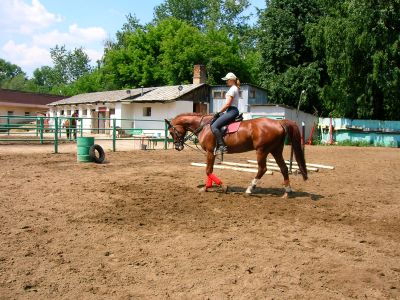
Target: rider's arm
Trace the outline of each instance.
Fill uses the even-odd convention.
[[[223,113],[224,112],[230,107],[233,100],[233,96],[227,95],[226,99],[226,103],[225,104],[220,111],[220,113]]]

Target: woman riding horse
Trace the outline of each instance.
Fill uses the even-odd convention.
[[[216,138],[217,143],[216,150],[222,153],[226,153],[228,149],[227,148],[224,142],[223,135],[221,128],[226,125],[234,121],[239,114],[238,106],[239,98],[240,83],[239,79],[234,75],[236,74],[229,72],[222,80],[226,81],[228,86],[230,86],[229,90],[226,94],[226,102],[222,109],[214,115],[215,120],[212,122],[211,129]]]
[[[268,154],[272,154],[282,173],[284,180],[285,198],[292,191],[290,185],[288,169],[282,154],[286,136],[290,139],[299,168],[304,180],[308,179],[305,159],[301,144],[301,137],[299,129],[296,123],[290,120],[274,120],[266,118],[258,118],[241,122],[237,132],[230,134],[225,137],[225,143],[227,147],[228,153],[240,153],[255,150],[257,155],[258,171],[255,177],[247,188],[246,193],[251,194],[267,170],[267,163],[266,161]],[[195,113],[185,113],[177,116],[170,121],[165,119],[169,132],[173,138],[176,151],[182,151],[187,140],[195,135],[197,136],[199,143],[207,155],[207,164],[206,171],[207,177],[205,187],[200,191],[206,191],[213,187],[213,182],[222,187],[226,191],[226,186],[222,182],[213,172],[216,155],[215,151],[216,139],[213,133],[220,124],[214,125],[214,131],[210,125],[214,119],[214,115],[206,115]],[[227,111],[232,104],[235,97],[230,97],[224,107]],[[228,119],[233,121],[233,116]],[[188,131],[192,133],[186,136]],[[221,123],[226,124],[225,121]]]

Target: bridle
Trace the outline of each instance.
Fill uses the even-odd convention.
[[[183,150],[183,149],[185,145],[189,147],[191,146],[186,143],[186,142],[194,136],[197,136],[204,128],[206,126],[212,122],[212,118],[210,121],[203,124],[202,123],[205,116],[206,115],[203,115],[200,121],[200,126],[195,130],[189,128],[184,130],[192,132],[188,135],[180,133],[174,125],[172,125],[167,119],[166,121],[168,125],[168,129],[172,128],[175,134],[177,141],[174,141],[175,146],[179,151]]]

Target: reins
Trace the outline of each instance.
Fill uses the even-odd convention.
[[[178,138],[179,143],[183,146],[184,145],[206,156],[206,152],[202,150],[198,147],[198,143],[194,142],[196,148],[195,148],[190,145],[186,142],[194,136],[198,137],[198,134],[208,125],[212,123],[213,119],[203,124],[202,123],[205,116],[206,115],[203,115],[200,121],[200,126],[195,130],[189,128],[186,130],[191,132],[191,133],[185,137],[181,135],[181,133],[176,129],[174,125],[170,124],[169,123],[169,128],[172,128]],[[221,161],[222,160],[217,157],[215,158],[217,159]]]

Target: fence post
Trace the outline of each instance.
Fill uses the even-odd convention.
[[[59,129],[58,122],[59,122],[58,117],[55,117],[54,122],[55,129],[54,130],[54,153],[58,154],[58,127]]]
[[[165,137],[164,142],[164,149],[167,150],[168,146],[168,126],[166,122],[164,122],[165,128],[164,127],[165,132],[164,133]]]
[[[10,118],[11,117],[7,116],[7,135],[11,134],[10,133]]]
[[[117,151],[116,150],[116,120],[114,117],[113,122],[113,126],[112,137],[113,141],[111,142],[113,142],[112,147],[113,145],[113,152]]]
[[[62,129],[59,128],[62,128],[61,121],[62,123],[62,119],[61,117],[58,121],[58,126],[57,126],[59,133],[59,138],[63,137],[61,136],[62,134]]]
[[[40,144],[43,144],[43,139],[44,125],[44,121],[43,117],[40,117],[39,121],[40,119]]]
[[[40,136],[39,135],[39,120],[41,119],[37,118],[36,119],[36,137]]]

